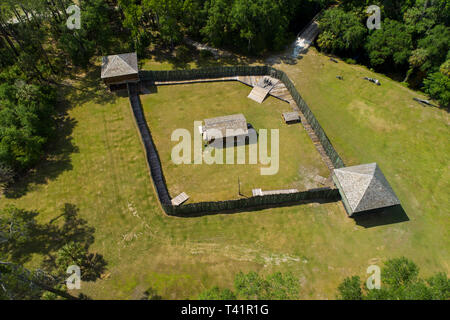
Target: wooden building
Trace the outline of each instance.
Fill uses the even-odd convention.
[[[299,115],[298,112],[287,112],[282,114],[283,119],[287,124],[291,124],[300,122],[301,120]]]
[[[139,82],[139,72],[137,56],[136,52],[131,53],[127,53],[115,55],[105,56],[102,58],[101,77],[105,83],[111,89],[112,86],[124,84],[128,82]]]
[[[387,180],[376,163],[367,164],[335,169],[332,176],[333,180],[340,192],[344,206],[349,216],[351,216],[356,213],[371,211],[376,209],[399,205],[400,202]]]
[[[235,114],[233,115],[225,116],[207,119],[204,119],[204,125],[201,129],[204,140],[210,143],[216,140],[223,140],[224,142],[228,138],[234,138],[235,141],[237,141],[239,137],[247,138],[249,133],[248,126],[245,116],[242,114]]]

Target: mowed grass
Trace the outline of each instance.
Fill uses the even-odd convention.
[[[450,259],[449,217],[450,199],[448,190],[450,189],[450,146],[449,111],[432,107],[426,107],[413,101],[414,97],[426,98],[422,93],[413,91],[383,75],[372,72],[365,67],[356,65],[349,65],[341,61],[334,63],[325,56],[313,49],[294,66],[280,65],[274,66],[286,71],[326,131],[334,146],[348,166],[362,163],[377,162],[380,166],[397,194],[410,221],[397,226],[392,226],[392,230],[398,230],[404,249],[403,253],[413,259],[426,270],[432,266],[448,272]],[[361,79],[366,76],[379,79],[382,86],[377,86],[370,82]],[[336,79],[337,74],[343,76],[343,81]]]
[[[140,299],[150,287],[165,299],[195,298],[199,292],[214,285],[231,288],[235,273],[253,270],[265,274],[275,271],[292,271],[299,279],[301,298],[334,298],[338,284],[347,276],[357,274],[365,280],[368,264],[382,262],[389,258],[404,255],[416,261],[425,276],[437,271],[449,272],[448,165],[448,114],[440,110],[416,105],[411,99],[418,94],[362,67],[333,62],[311,50],[298,64],[277,66],[287,72],[321,123],[334,145],[348,165],[377,161],[396,192],[410,221],[383,225],[384,220],[373,218],[373,227],[366,227],[347,217],[341,203],[312,204],[233,214],[222,214],[192,218],[166,217],[159,206],[149,176],[142,148],[127,98],[118,98],[114,101],[101,101],[76,95],[67,97],[76,105],[68,112],[75,124],[70,141],[78,150],[66,153],[70,163],[63,167],[57,162],[40,166],[28,184],[28,191],[17,198],[1,198],[0,205],[14,204],[19,207],[38,210],[40,223],[46,223],[58,216],[64,203],[74,203],[79,209],[79,216],[95,229],[95,241],[89,250],[103,254],[108,264],[104,277],[94,282],[82,282],[82,291],[96,299]],[[383,84],[378,87],[359,78],[366,75],[379,78]],[[37,265],[43,257],[37,255],[31,263]],[[338,74],[344,75],[343,83],[334,78]],[[91,88],[100,93],[102,88]]]
[[[145,114],[162,163],[164,173],[170,194],[174,197],[184,191],[190,196],[189,202],[226,200],[240,198],[238,184],[238,179],[241,183],[241,195],[251,197],[253,188],[261,188],[265,190],[296,188],[300,191],[321,186],[313,180],[317,173],[328,178],[329,172],[306,132],[300,124],[286,125],[282,119],[281,113],[291,111],[290,104],[269,96],[261,105],[246,97],[252,89],[238,82],[218,82],[214,83],[191,84],[158,87],[157,93],[141,96]],[[268,165],[261,164],[261,158],[257,152],[258,164],[250,164],[249,159],[250,147],[242,145],[226,148],[203,149],[203,153],[218,154],[222,164],[206,164],[194,164],[194,130],[198,130],[194,125],[195,120],[200,122],[204,119],[235,114],[242,113],[246,119],[259,133],[258,148],[262,146],[261,129],[267,130],[267,153],[273,162]],[[175,164],[172,159],[172,149],[181,142],[187,142],[191,147],[190,158],[191,164]],[[190,134],[190,140],[171,141],[171,137],[176,129],[187,129]],[[278,130],[279,139],[275,140],[279,149],[272,147],[272,130]],[[237,155],[241,151],[245,156],[245,164],[237,164]],[[274,168],[271,175],[262,175],[261,168]],[[231,155],[232,163],[227,162],[227,154]]]

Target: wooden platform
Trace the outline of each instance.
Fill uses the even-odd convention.
[[[263,88],[258,86],[255,86],[248,96],[248,98],[249,98],[261,104],[265,99],[269,93],[270,91],[270,89]]]
[[[301,121],[299,120],[301,120],[299,115],[298,112],[284,112],[286,113],[282,113],[282,117],[285,122],[285,123],[290,124],[296,123]]]
[[[254,84],[253,89],[247,97],[259,103],[262,103],[271,91],[280,81],[277,79],[273,78],[269,76],[263,76],[256,79],[250,79],[250,83]]]
[[[189,199],[189,196],[184,192],[183,192],[171,200],[172,204],[173,205],[178,206],[180,205]]]

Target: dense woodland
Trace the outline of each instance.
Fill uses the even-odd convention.
[[[24,175],[44,157],[49,144],[56,135],[58,124],[58,89],[62,82],[90,69],[99,56],[135,50],[142,57],[146,57],[149,48],[170,52],[187,47],[182,43],[186,37],[248,56],[261,56],[283,49],[316,14],[322,11],[320,18],[321,32],[317,40],[317,47],[324,52],[338,55],[350,63],[362,63],[380,72],[398,77],[413,88],[422,90],[438,101],[443,108],[450,105],[450,33],[449,28],[450,2],[445,0],[345,0],[339,1],[315,0],[76,0],[81,9],[81,28],[71,30],[65,25],[70,16],[65,10],[74,2],[67,0],[2,0],[0,4],[0,186],[6,186],[19,176]],[[0,280],[7,284],[7,290],[0,290],[0,298],[43,298],[46,293],[53,297],[66,295],[58,281],[58,276],[69,262],[78,261],[80,265],[96,265],[86,257],[88,245],[75,248],[73,242],[66,242],[45,272],[23,268],[21,259],[11,254],[32,242],[34,233],[48,231],[33,220],[33,214],[16,208],[9,208],[0,214]],[[366,26],[367,17],[366,8],[370,3],[381,6],[382,29],[369,31]],[[57,234],[66,234],[68,230],[51,230]],[[347,285],[353,288],[358,287],[355,280]],[[76,257],[68,256],[67,252],[78,252]],[[275,277],[258,282],[270,283]]]

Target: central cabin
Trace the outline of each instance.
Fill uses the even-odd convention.
[[[236,114],[232,115],[224,116],[214,118],[204,119],[204,126],[200,128],[202,135],[204,140],[209,144],[215,141],[221,141],[225,144],[227,140],[232,140],[235,144],[239,141],[243,141],[248,142],[249,132],[249,126],[244,115],[242,114]]]

